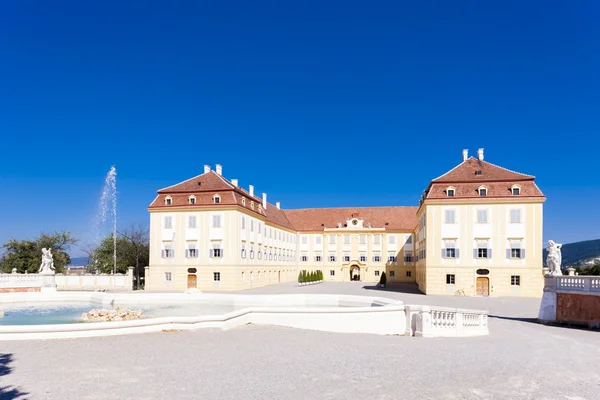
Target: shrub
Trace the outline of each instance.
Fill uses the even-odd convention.
[[[302,270],[301,273],[302,277],[301,280],[302,278],[302,283],[303,283],[307,282],[306,271],[307,270]]]
[[[318,280],[323,280],[323,273],[320,269],[318,272]]]
[[[302,271],[300,271],[298,277],[298,283],[302,283]]]
[[[385,272],[384,272],[381,274],[380,281],[379,283],[385,285],[387,282],[387,278]]]

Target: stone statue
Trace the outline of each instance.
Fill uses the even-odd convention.
[[[44,248],[42,250],[42,261],[38,274],[49,275],[53,275],[55,274],[55,270],[53,262],[53,257],[51,253],[51,249],[49,247],[48,249]]]
[[[562,259],[561,250],[562,244],[556,243],[552,240],[549,240],[548,245],[549,243],[547,259],[548,275],[553,276],[558,276],[562,275],[561,266]]]

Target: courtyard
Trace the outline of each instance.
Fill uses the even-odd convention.
[[[3,342],[0,351],[0,399],[165,399],[303,399],[307,398],[338,399],[595,399],[600,389],[600,374],[597,369],[600,352],[599,332],[538,325],[535,321],[540,299],[488,297],[426,296],[417,293],[413,285],[391,285],[385,290],[360,282],[330,283],[301,287],[288,283],[248,290],[243,293],[269,294],[284,293],[332,293],[389,297],[402,300],[407,304],[427,304],[490,310],[490,336],[469,338],[439,338],[433,339],[357,334],[341,334],[265,326],[248,326],[228,331],[209,329],[187,332],[168,332],[100,338]]]

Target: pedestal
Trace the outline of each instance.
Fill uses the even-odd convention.
[[[552,322],[556,321],[557,298],[556,289],[556,282],[557,280],[555,276],[551,276],[547,275],[549,276],[545,276],[545,285],[542,299],[539,312],[538,317],[539,322],[546,323]]]
[[[55,292],[57,289],[56,279],[54,273],[50,274],[46,274],[42,273],[38,275],[40,275],[42,281],[40,291],[43,292]]]

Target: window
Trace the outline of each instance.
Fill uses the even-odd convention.
[[[188,244],[188,248],[186,251],[186,258],[197,258],[198,256],[198,252],[196,248],[196,244],[194,243],[190,243]]]
[[[254,232],[254,221],[252,218],[250,221],[250,231],[253,232]]]
[[[374,235],[373,238],[373,243],[376,244],[380,244],[381,239],[381,235]]]
[[[477,258],[491,258],[491,249],[488,248],[488,241],[486,240],[478,240],[477,243],[477,247],[474,252],[474,257]]]
[[[330,270],[330,276],[335,276],[335,270]]]
[[[453,274],[447,274],[446,277],[446,284],[450,285],[454,285],[455,283],[455,275]]]
[[[336,256],[334,254],[330,254],[329,257],[329,261],[331,262],[335,262],[336,260]]]
[[[163,248],[161,256],[163,258],[174,258],[174,251],[172,248],[172,244],[169,242],[163,244]]]
[[[336,237],[334,235],[330,235],[329,238],[329,244],[335,244],[336,242]]]
[[[172,218],[171,216],[167,216],[165,217],[164,218],[164,228],[167,229],[172,229]]]
[[[412,274],[411,271],[406,271],[406,277],[411,277]]]
[[[188,221],[188,227],[194,229],[197,227],[197,220],[196,216],[189,216]]]
[[[320,255],[315,255],[315,262],[321,262],[322,258],[322,256]]]
[[[375,254],[373,257],[373,261],[376,262],[380,262],[381,260],[381,256],[379,254]]]
[[[517,196],[521,194],[520,187],[516,185],[511,188],[512,195]]]
[[[395,235],[389,235],[388,238],[388,243],[390,244],[394,244],[396,243],[396,239]]]
[[[395,254],[391,253],[389,254],[388,255],[388,262],[396,262],[397,260],[397,256]]]
[[[273,256],[273,254],[271,253],[269,253],[269,260],[272,260]]]
[[[456,242],[453,240],[446,240],[445,243],[446,248],[442,249],[442,258],[458,258],[458,249],[456,249]],[[420,258],[425,258],[424,256]]]
[[[449,210],[445,210],[445,223],[448,224],[455,224],[455,210],[453,209],[447,209]]]
[[[362,253],[361,255],[360,253],[360,262],[366,262],[367,258],[366,254]]]
[[[165,199],[165,204],[168,205],[172,205],[172,198],[169,196],[168,195]]]
[[[223,256],[223,249],[221,249],[220,244],[214,244],[212,249],[210,249],[210,258],[222,258]],[[244,252],[244,257],[245,255],[245,250]]]
[[[213,198],[213,202],[217,204],[221,202],[221,197],[218,195],[214,195]]]
[[[255,205],[254,207],[254,203],[255,202],[251,201],[251,209],[254,210],[254,209]]]
[[[376,270],[375,272],[375,276],[378,277],[380,276],[380,271]]]
[[[219,215],[213,215],[213,228],[220,228],[221,226],[221,216]]]
[[[349,262],[350,260],[350,254],[348,253],[344,253],[343,260],[344,258],[344,262]]]
[[[243,196],[242,198],[241,202],[242,200],[242,205],[245,206],[246,206],[246,200]]]
[[[520,276],[514,275],[512,275],[511,278],[511,286],[520,286]]]
[[[254,251],[253,247],[251,247],[250,254],[250,259],[254,259]]]
[[[301,240],[301,244],[306,245],[307,245],[308,237],[306,236],[302,236]]]
[[[350,235],[344,235],[344,244],[350,244]]]
[[[244,216],[242,216],[241,223],[241,229],[244,230],[245,230],[245,226],[246,222],[245,222],[246,220]]]
[[[487,196],[487,188],[485,187],[481,187],[478,189],[479,195],[479,196],[483,196],[481,197]]]
[[[488,210],[486,209],[481,209],[477,210],[477,223],[482,224],[487,224],[488,222]]]
[[[359,244],[366,244],[366,235],[362,234],[359,237]]]
[[[308,257],[307,254],[302,254],[301,256],[301,260],[302,262],[306,262],[308,261]]]
[[[261,234],[261,228],[262,224],[260,222],[256,225],[258,225],[258,234]]]
[[[455,195],[455,189],[451,188],[448,188],[446,191],[448,197],[454,197]]]
[[[406,244],[412,244],[412,235],[410,235],[407,237]]]
[[[196,200],[195,196],[190,196],[188,200],[189,200],[189,204],[193,205],[196,204]]]
[[[511,219],[511,223],[521,223],[521,209],[511,209],[510,211]]]
[[[219,282],[220,280],[220,272],[213,272],[213,279],[215,282]]]
[[[521,248],[523,247],[521,245],[521,240],[511,240],[510,243],[510,249],[507,250],[507,254],[508,258],[512,258],[517,259],[525,258],[525,250]]]
[[[321,245],[322,241],[322,240],[321,236],[316,236],[315,239],[315,244],[317,245]]]
[[[171,274],[171,272],[165,272],[165,281],[170,282],[172,277]]]
[[[258,259],[262,259],[262,251],[260,250],[260,246],[258,252],[258,253],[257,255]]]
[[[389,274],[391,279],[393,280],[395,277],[395,271],[390,271]]]
[[[413,253],[411,251],[407,251],[405,252],[404,261],[407,262],[413,262]]]

